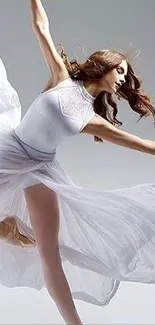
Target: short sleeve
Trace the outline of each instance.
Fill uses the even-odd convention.
[[[82,131],[82,130],[90,121],[95,115],[95,113],[93,109],[93,107],[89,108],[88,109],[88,110],[83,124],[80,131]]]

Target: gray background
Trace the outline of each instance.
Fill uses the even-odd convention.
[[[70,58],[77,58],[82,62],[91,52],[105,48],[131,49],[133,56],[140,52],[140,56],[133,60],[138,75],[144,80],[143,85],[154,101],[155,97],[155,84],[154,80],[155,66],[155,43],[154,39],[155,23],[155,0],[138,0],[134,1],[120,0],[77,1],[69,0],[64,1],[60,0],[55,1],[47,0],[43,2],[48,13],[51,25],[51,31],[56,44],[61,43],[65,46],[66,51]],[[64,142],[58,149],[58,155],[60,162],[77,184],[96,189],[113,189],[130,186],[146,182],[155,182],[154,156],[152,156],[129,150],[109,143],[101,144],[96,144],[89,135],[80,135]],[[0,0],[0,54],[7,68],[9,79],[20,95],[23,115],[25,113],[33,99],[39,94],[48,79],[48,70],[42,58],[40,50],[31,28],[29,10],[29,0]],[[116,295],[108,306],[104,308],[95,307],[91,305],[76,301],[77,306],[83,322],[91,324],[138,324],[155,323],[155,313],[154,309],[155,297],[155,285],[132,283],[122,283]],[[38,292],[27,288],[10,289],[0,286],[0,305],[1,309],[0,324],[59,324],[63,322],[54,304],[44,289]],[[148,139],[155,139],[155,132],[151,118],[145,119],[136,124],[138,117],[129,107],[126,102],[122,102],[120,106],[119,117],[123,122],[123,129]]]

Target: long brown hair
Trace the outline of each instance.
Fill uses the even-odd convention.
[[[70,76],[74,80],[98,80],[104,77],[106,73],[115,68],[123,61],[121,60],[126,60],[128,66],[128,70],[126,78],[126,82],[119,88],[116,94],[119,99],[123,98],[123,99],[127,100],[131,109],[140,115],[138,122],[142,117],[146,117],[152,115],[155,124],[155,108],[152,104],[148,96],[141,87],[141,82],[136,75],[129,60],[130,60],[128,52],[125,53],[114,50],[104,50],[95,52],[89,56],[89,57],[84,63],[80,63],[75,60],[70,61],[64,51],[63,46],[59,52],[66,66]],[[106,91],[101,91],[95,99],[93,104],[95,113],[96,113],[114,125],[121,126],[123,123],[116,118],[118,111],[116,100],[114,99],[112,94],[111,94]],[[93,140],[103,142],[102,139],[95,136]]]

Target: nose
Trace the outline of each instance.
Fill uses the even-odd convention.
[[[121,82],[121,85],[126,82],[125,77],[121,77],[120,84]]]

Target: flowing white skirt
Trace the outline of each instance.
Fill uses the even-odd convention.
[[[155,283],[155,184],[145,184],[124,189],[109,191],[98,191],[76,186],[61,166],[55,157],[50,161],[37,161],[30,158],[22,148],[14,135],[14,129],[21,119],[20,103],[17,94],[8,82],[2,60],[0,66],[0,221],[9,216],[16,216],[16,220],[21,233],[31,237],[33,233],[25,200],[23,190],[24,183],[29,176],[34,177],[57,193],[60,212],[60,226],[59,239],[60,251],[64,270],[69,283],[72,294],[75,299],[80,299],[101,306],[108,304],[115,293],[121,281],[131,281],[149,283]],[[0,283],[9,287],[26,286],[40,289],[45,285],[42,273],[37,247],[17,247],[0,239]]]

